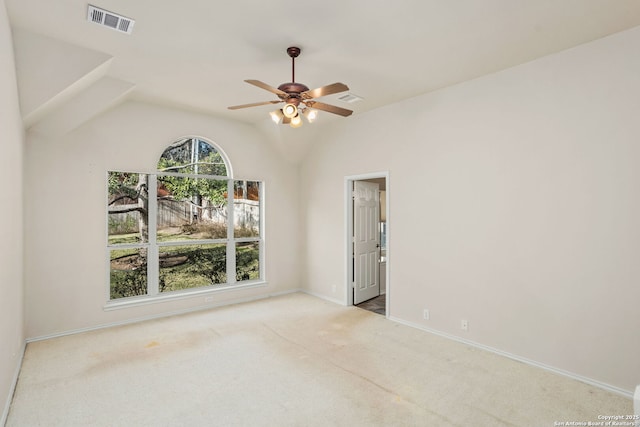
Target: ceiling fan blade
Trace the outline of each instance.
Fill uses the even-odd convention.
[[[287,97],[288,95],[287,93],[281,90],[271,86],[267,84],[257,80],[243,80],[246,82],[253,85],[266,90],[275,94],[279,96],[280,97]]]
[[[252,107],[270,104],[276,104],[282,102],[284,102],[280,100],[275,100],[271,101],[268,101],[241,105],[233,106],[228,107],[228,109],[233,110]]]
[[[354,111],[323,103],[315,101],[305,101],[305,105],[311,108],[328,112],[346,117],[351,115]]]
[[[337,93],[343,92],[349,90],[348,86],[342,83],[337,82],[332,84],[311,90],[306,91],[301,93],[302,99],[310,99],[324,96]]]

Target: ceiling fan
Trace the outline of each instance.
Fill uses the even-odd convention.
[[[351,115],[353,111],[313,100],[316,98],[346,91],[350,89],[343,83],[335,83],[311,90],[304,84],[295,82],[295,58],[299,56],[301,49],[297,47],[290,47],[286,50],[292,61],[292,81],[281,85],[276,88],[257,80],[243,80],[246,82],[275,94],[280,99],[268,101],[227,107],[233,110],[271,104],[286,103],[282,109],[271,112],[272,119],[277,123],[289,124],[293,127],[299,127],[302,123],[300,116],[303,115],[311,122],[315,119],[318,109],[345,117]]]

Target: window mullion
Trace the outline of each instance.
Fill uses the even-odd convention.
[[[235,223],[234,208],[234,203],[235,199],[234,194],[234,182],[232,178],[227,181],[227,243],[226,254],[227,264],[227,283],[232,284],[236,283],[236,253],[234,237],[234,227]]]
[[[157,175],[150,173],[148,180],[148,225],[149,229],[148,232],[149,240],[148,244],[147,273],[148,281],[147,283],[148,295],[159,295],[159,254],[157,242]]]
[[[264,279],[266,277],[265,268],[265,224],[265,192],[266,192],[264,183],[260,181],[259,188],[259,198],[260,202],[259,209],[260,220],[259,225],[259,275],[260,279]]]

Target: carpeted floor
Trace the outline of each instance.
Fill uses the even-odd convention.
[[[32,343],[28,346],[6,426],[434,426],[554,426],[554,422],[594,422],[600,414],[633,414],[632,401],[591,386],[387,320],[382,316],[353,307],[344,307],[299,293],[258,301]]]

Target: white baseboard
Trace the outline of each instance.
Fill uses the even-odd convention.
[[[328,297],[322,294],[320,294],[304,289],[299,289],[298,291],[305,294],[310,295],[327,301],[343,306],[347,305],[345,303],[345,302],[335,298]]]
[[[102,324],[90,327],[75,329],[52,334],[28,338],[26,340],[27,343],[40,341],[70,335],[98,330],[142,322],[157,319],[196,312],[226,306],[255,301],[272,297],[298,292],[298,289],[284,291],[255,296],[235,299],[217,303],[211,303],[185,309],[145,316],[121,321]]]
[[[474,347],[517,361],[539,368],[582,382],[605,390],[629,399],[633,399],[633,392],[629,390],[624,389],[573,373],[528,359],[497,349],[487,346],[449,334],[422,326],[418,324],[390,316],[388,319],[401,324],[411,327],[449,339]],[[636,395],[640,394],[637,390]]]
[[[14,396],[22,365],[26,348],[26,341],[22,346],[17,365],[15,371],[11,386],[5,403],[2,415],[0,419],[0,426],[5,426],[8,416],[13,397]]]

